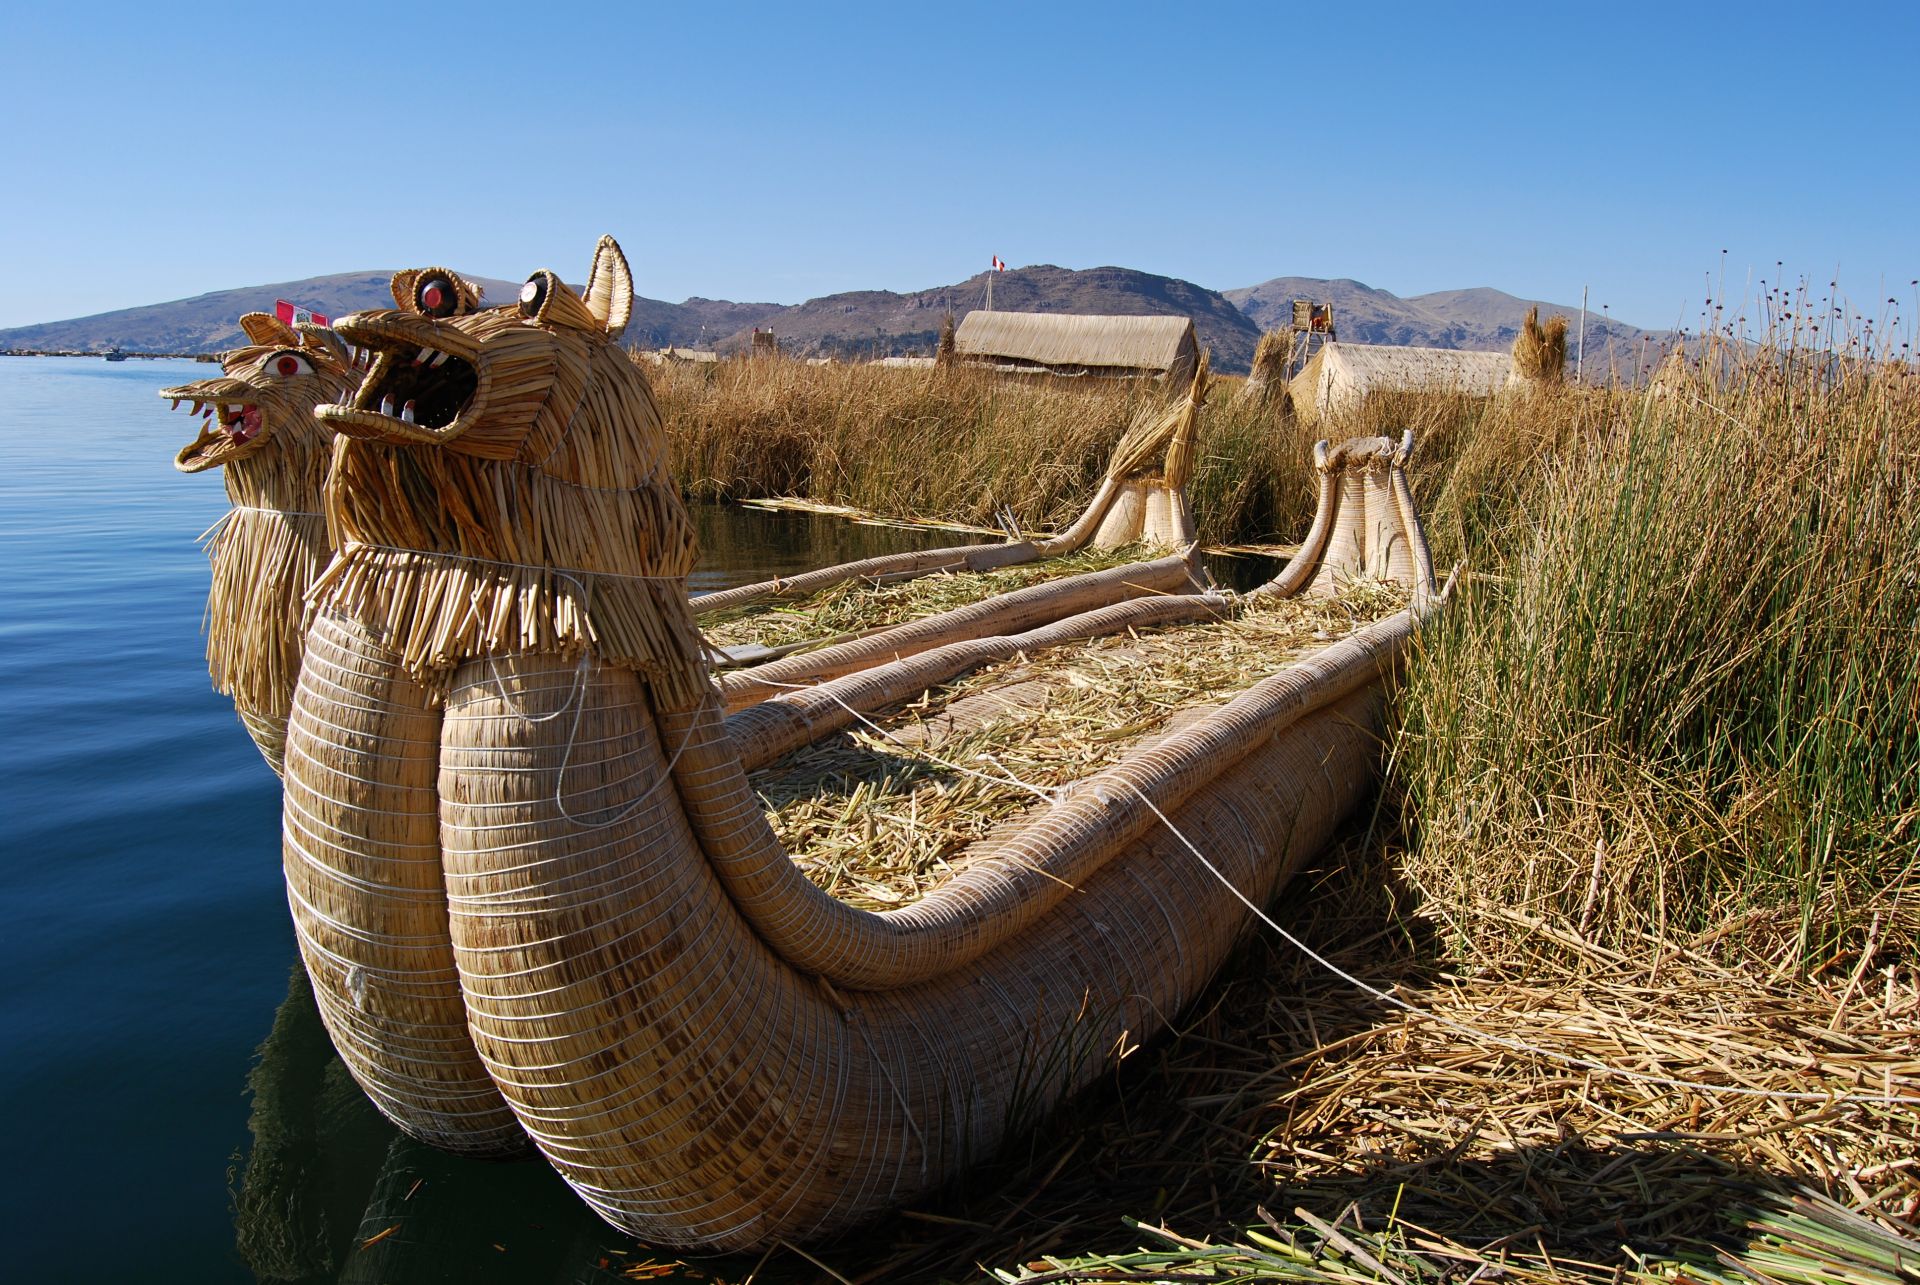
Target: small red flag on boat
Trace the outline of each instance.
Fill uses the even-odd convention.
[[[1003,261],[996,255],[992,257],[992,269],[995,271],[1004,271],[1005,265]]]
[[[291,326],[302,323],[307,323],[324,326],[330,324],[330,318],[326,316],[282,299],[277,299],[275,305],[275,314],[282,323]]]

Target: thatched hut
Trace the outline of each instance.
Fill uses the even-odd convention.
[[[955,351],[960,361],[1001,371],[1077,377],[1164,378],[1181,385],[1191,380],[1199,353],[1192,319],[1178,316],[1113,316],[1030,313],[975,310],[962,319],[955,334]]]
[[[712,364],[721,361],[721,356],[716,350],[687,348],[668,346],[642,355],[659,364],[675,363],[696,364]]]
[[[1339,343],[1326,343],[1288,385],[1296,410],[1312,417],[1356,409],[1368,395],[1378,392],[1425,392],[1491,396],[1505,386],[1512,366],[1509,353]]]

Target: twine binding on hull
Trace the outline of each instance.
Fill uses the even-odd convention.
[[[321,1011],[347,1065],[386,1113],[414,1135],[460,1151],[497,1152],[528,1138],[605,1218],[649,1241],[727,1249],[816,1236],[860,1221],[978,1160],[1196,997],[1247,920],[1216,879],[1177,853],[1155,818],[1171,817],[1250,898],[1266,899],[1370,786],[1377,762],[1382,682],[1432,598],[1431,568],[1404,490],[1404,444],[1363,442],[1323,452],[1318,534],[1271,592],[1290,593],[1375,567],[1414,585],[1417,605],[1270,677],[992,833],[953,879],[899,911],[859,912],[802,879],[744,779],[746,731],[759,757],[840,716],[784,676],[729,720],[707,671],[680,580],[692,560],[690,526],[666,482],[658,416],[637,366],[599,359],[630,281],[616,247],[603,240],[586,300],[537,272],[516,306],[479,312],[448,273],[428,268],[395,283],[412,307],[342,320],[345,341],[376,350],[352,399],[318,411],[341,434],[328,503],[343,553],[320,585],[289,735],[285,828],[289,897]],[[953,613],[906,645],[861,653],[829,685],[833,706],[865,714],[1016,650],[1238,610],[1232,598],[1192,591],[1184,558],[1169,559],[1172,591],[1096,593],[1141,572],[1054,582],[1002,615]],[[1205,385],[1198,380],[1171,432],[1166,483],[1181,474]]]

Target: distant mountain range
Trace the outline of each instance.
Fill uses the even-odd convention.
[[[992,274],[995,309],[1090,314],[1173,314],[1193,317],[1200,342],[1211,349],[1216,370],[1245,372],[1262,329],[1287,324],[1294,297],[1333,303],[1339,337],[1358,342],[1487,350],[1509,347],[1531,302],[1486,287],[1403,298],[1352,280],[1279,277],[1254,286],[1217,292],[1186,281],[1116,266],[1079,270],[1037,265]],[[931,352],[948,308],[958,317],[985,303],[988,273],[954,284],[914,292],[854,291],[787,305],[690,298],[678,304],[637,296],[624,342],[641,347],[710,347],[725,352],[747,347],[754,327],[772,328],[787,353],[849,357]],[[244,342],[235,322],[242,312],[272,310],[276,299],[287,299],[330,316],[392,305],[387,271],[364,271],[219,291],[192,298],[0,331],[0,350],[187,354],[217,352]],[[1610,345],[1623,366],[1633,364],[1642,337],[1662,342],[1666,336],[1588,315],[1588,356],[1599,361]],[[513,300],[519,283],[475,277],[490,301]],[[1575,316],[1578,308],[1541,302],[1541,314]]]
[[[1510,349],[1529,307],[1538,307],[1542,320],[1558,313],[1577,323],[1579,306],[1520,299],[1487,287],[1400,297],[1353,280],[1279,277],[1255,286],[1223,291],[1223,295],[1262,329],[1287,326],[1293,298],[1306,298],[1333,305],[1338,338],[1349,342],[1489,351]],[[1667,341],[1667,333],[1645,330],[1588,313],[1585,340],[1589,357],[1603,362],[1610,347],[1624,368],[1636,358],[1642,337],[1661,345]],[[1574,340],[1570,334],[1569,357],[1573,356]]]

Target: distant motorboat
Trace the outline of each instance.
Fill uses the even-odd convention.
[[[123,362],[128,360],[128,355],[116,347],[108,350],[105,355],[105,360],[111,362]]]

